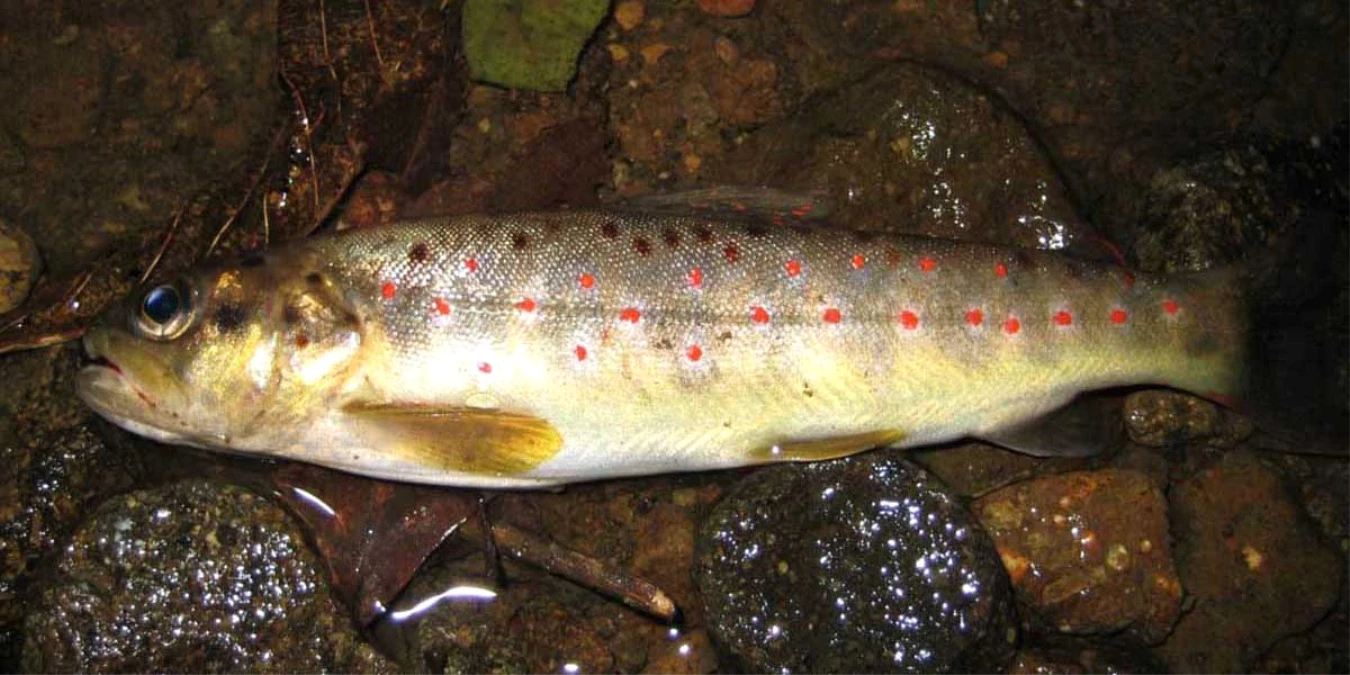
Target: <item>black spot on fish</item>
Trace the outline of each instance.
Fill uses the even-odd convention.
[[[307,335],[303,333],[299,333],[295,338],[295,347],[302,349],[306,347],[311,343]]]
[[[216,328],[219,333],[227,333],[231,332],[240,326],[243,322],[245,318],[245,313],[242,307],[236,304],[235,303],[221,303],[214,313],[213,320]]]
[[[517,232],[512,235],[512,246],[514,250],[521,251],[527,249],[530,244],[529,236],[524,233]]]
[[[797,225],[790,228],[799,235],[805,237],[812,235],[816,229],[808,226]]]
[[[716,337],[720,342],[725,342],[731,340],[733,337],[733,333],[730,331],[724,331]]]
[[[697,226],[694,230],[695,235],[702,244],[710,244],[713,240],[713,234],[710,229],[704,226]]]
[[[1025,251],[1021,250],[1014,251],[1014,260],[1017,265],[1022,268],[1030,268],[1034,265],[1034,261],[1031,255]]]
[[[265,255],[257,250],[243,254],[239,260],[239,265],[244,268],[253,268],[263,265],[265,261]]]
[[[877,232],[861,230],[853,230],[851,233],[854,240],[860,243],[869,243],[873,241],[877,238],[878,234]]]
[[[618,227],[614,222],[610,221],[605,223],[601,227],[601,232],[604,237],[608,239],[615,239],[618,235]]]
[[[318,272],[310,272],[305,277],[306,283],[312,286],[320,286],[324,284],[324,276]]]
[[[898,248],[892,246],[887,248],[886,253],[886,264],[890,267],[895,267],[899,265],[902,259],[902,255]]]
[[[668,247],[672,249],[677,249],[680,245],[680,237],[677,231],[672,228],[666,228],[663,232],[663,240]]]
[[[633,246],[635,251],[641,256],[647,256],[651,253],[652,249],[651,243],[645,237],[637,237],[633,239]]]
[[[282,317],[284,324],[289,326],[299,323],[301,319],[301,313],[299,309],[292,305],[288,304],[283,307]]]
[[[428,245],[424,242],[417,242],[409,249],[409,259],[411,263],[418,264],[424,263],[428,260],[430,253]]]
[[[1065,271],[1068,278],[1074,280],[1080,280],[1083,275],[1083,271],[1082,266],[1070,261],[1066,262]]]
[[[764,237],[768,232],[768,228],[755,224],[749,224],[744,229],[745,234],[754,238]]]
[[[662,338],[655,344],[656,348],[666,350],[673,349],[673,343],[667,338]]]

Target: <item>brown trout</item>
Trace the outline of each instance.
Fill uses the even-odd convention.
[[[1035,454],[1062,452],[1017,439],[1018,426],[1052,412],[1083,391],[1128,384],[1160,384],[1218,398],[1238,393],[1246,342],[1241,299],[1222,274],[1155,280],[1047,253],[913,237],[624,212],[562,212],[429,220],[313,238],[151,288],[88,332],[84,346],[96,362],[79,373],[78,392],[94,410],[132,432],[170,443],[298,460],[383,479],[492,488],[531,487],[617,477],[835,457],[875,447],[911,448],[966,437],[986,438]]]

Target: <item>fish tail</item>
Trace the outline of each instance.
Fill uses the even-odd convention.
[[[1250,417],[1262,432],[1256,441],[1271,449],[1309,454],[1350,455],[1350,409],[1347,353],[1350,349],[1350,300],[1347,294],[1347,232],[1345,215],[1318,213],[1305,217],[1278,250],[1250,265],[1235,286],[1242,291],[1247,324],[1244,365],[1233,402],[1214,397]]]

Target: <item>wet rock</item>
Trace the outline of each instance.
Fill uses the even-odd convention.
[[[1129,649],[1103,644],[1075,645],[1054,644],[1025,647],[1020,650],[1006,672],[1010,675],[1100,673],[1166,673],[1165,665],[1154,657],[1146,650],[1135,648]]]
[[[1016,636],[1012,626],[1006,576],[989,541],[963,506],[932,476],[902,459],[875,452],[865,457],[806,465],[783,465],[756,472],[715,508],[702,527],[696,573],[714,639],[739,660],[738,667],[761,672],[899,672],[1002,669]]]
[[[710,15],[727,18],[740,17],[750,13],[754,8],[756,0],[698,0],[699,9]]]
[[[913,65],[897,65],[815,98],[791,118],[751,133],[725,163],[705,171],[714,181],[731,184],[768,185],[803,193],[822,192],[830,196],[836,208],[830,219],[857,228],[1011,244],[1029,248],[1068,249],[1099,259],[1107,254],[1076,213],[1052,167],[1022,123],[985,94],[948,75]]]
[[[1180,672],[1235,672],[1249,670],[1256,659],[1280,638],[1307,630],[1334,606],[1345,576],[1346,559],[1319,540],[1295,503],[1291,501],[1280,475],[1249,452],[1237,451],[1224,454],[1214,464],[1175,484],[1171,493],[1177,539],[1177,566],[1188,593],[1195,597],[1194,608],[1184,616],[1159,652],[1172,670]]]
[[[41,263],[37,247],[27,233],[0,218],[0,315],[9,312],[22,304],[27,297],[39,272]]]
[[[348,612],[330,598],[322,569],[288,516],[276,506],[244,489],[193,480],[157,490],[136,492],[108,501],[78,529],[38,593],[26,623],[23,668],[30,671],[126,672],[130,671],[283,672],[332,670],[389,672],[389,666],[352,630]]]
[[[1146,475],[1131,471],[1108,469],[1050,476],[1020,483],[987,495],[976,502],[973,509],[993,538],[1010,576],[1017,599],[1033,625],[1068,634],[1106,634],[1123,630],[1150,644],[1164,639],[1180,613],[1182,589],[1174,568],[1169,541],[1167,505],[1160,491]]]
[[[1143,390],[1131,394],[1126,398],[1124,415],[1127,432],[1133,442],[1150,447],[1177,446],[1199,441],[1208,447],[1227,448],[1251,435],[1253,428],[1249,421],[1226,411],[1206,400],[1183,393],[1163,390]]]
[[[1182,164],[1159,169],[1153,176],[1140,202],[1146,209],[1138,218],[1138,231],[1131,246],[1143,271],[1168,273],[1209,269],[1237,260],[1244,251],[1258,250],[1294,221],[1296,215],[1275,189],[1278,180],[1264,155],[1250,145],[1203,154]]]

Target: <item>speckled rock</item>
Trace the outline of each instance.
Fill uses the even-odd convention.
[[[1275,178],[1265,157],[1253,148],[1247,147],[1202,155],[1185,164],[1164,168],[1155,173],[1141,202],[1145,207],[1133,247],[1142,270],[1167,273],[1208,269],[1237,260],[1242,252],[1256,250],[1270,241],[1280,228],[1293,222],[1293,216],[1274,190]]]
[[[1145,475],[1131,471],[1110,469],[1050,476],[1020,483],[987,495],[975,503],[974,510],[993,537],[1010,576],[1018,600],[1032,624],[1054,631],[1072,634],[1105,634],[1124,630],[1149,643],[1161,642],[1176,621],[1181,610],[1182,588],[1175,571],[1169,543],[1167,505],[1158,487]]]
[[[390,671],[387,663],[353,631],[348,612],[331,599],[320,563],[307,548],[289,516],[268,501],[240,488],[193,480],[157,490],[135,492],[106,502],[76,533],[39,592],[26,622],[23,667],[29,671],[131,672],[136,671],[190,671],[203,672]]]
[[[8,312],[19,306],[26,299],[39,272],[41,263],[37,247],[27,233],[0,219],[0,314]]]
[[[1131,394],[1126,398],[1124,418],[1128,435],[1135,443],[1151,447],[1175,446],[1193,442],[1200,442],[1209,447],[1230,447],[1252,434],[1252,424],[1246,419],[1223,410],[1209,401],[1180,392],[1164,390],[1143,390]]]
[[[956,670],[998,671],[1010,656],[1016,633],[1012,626],[1006,576],[986,535],[947,488],[913,464],[892,455],[877,452],[863,457],[811,464],[770,467],[753,475],[717,506],[702,527],[696,573],[714,639],[740,661],[734,665],[761,672],[922,672]]]
[[[1302,632],[1322,618],[1335,603],[1345,578],[1346,560],[1316,537],[1303,512],[1292,502],[1280,475],[1247,451],[1225,453],[1214,464],[1175,484],[1172,493],[1178,569],[1188,592],[1195,597],[1194,607],[1179,623],[1159,652],[1174,672],[1236,672],[1248,670],[1259,656],[1280,638]]]

